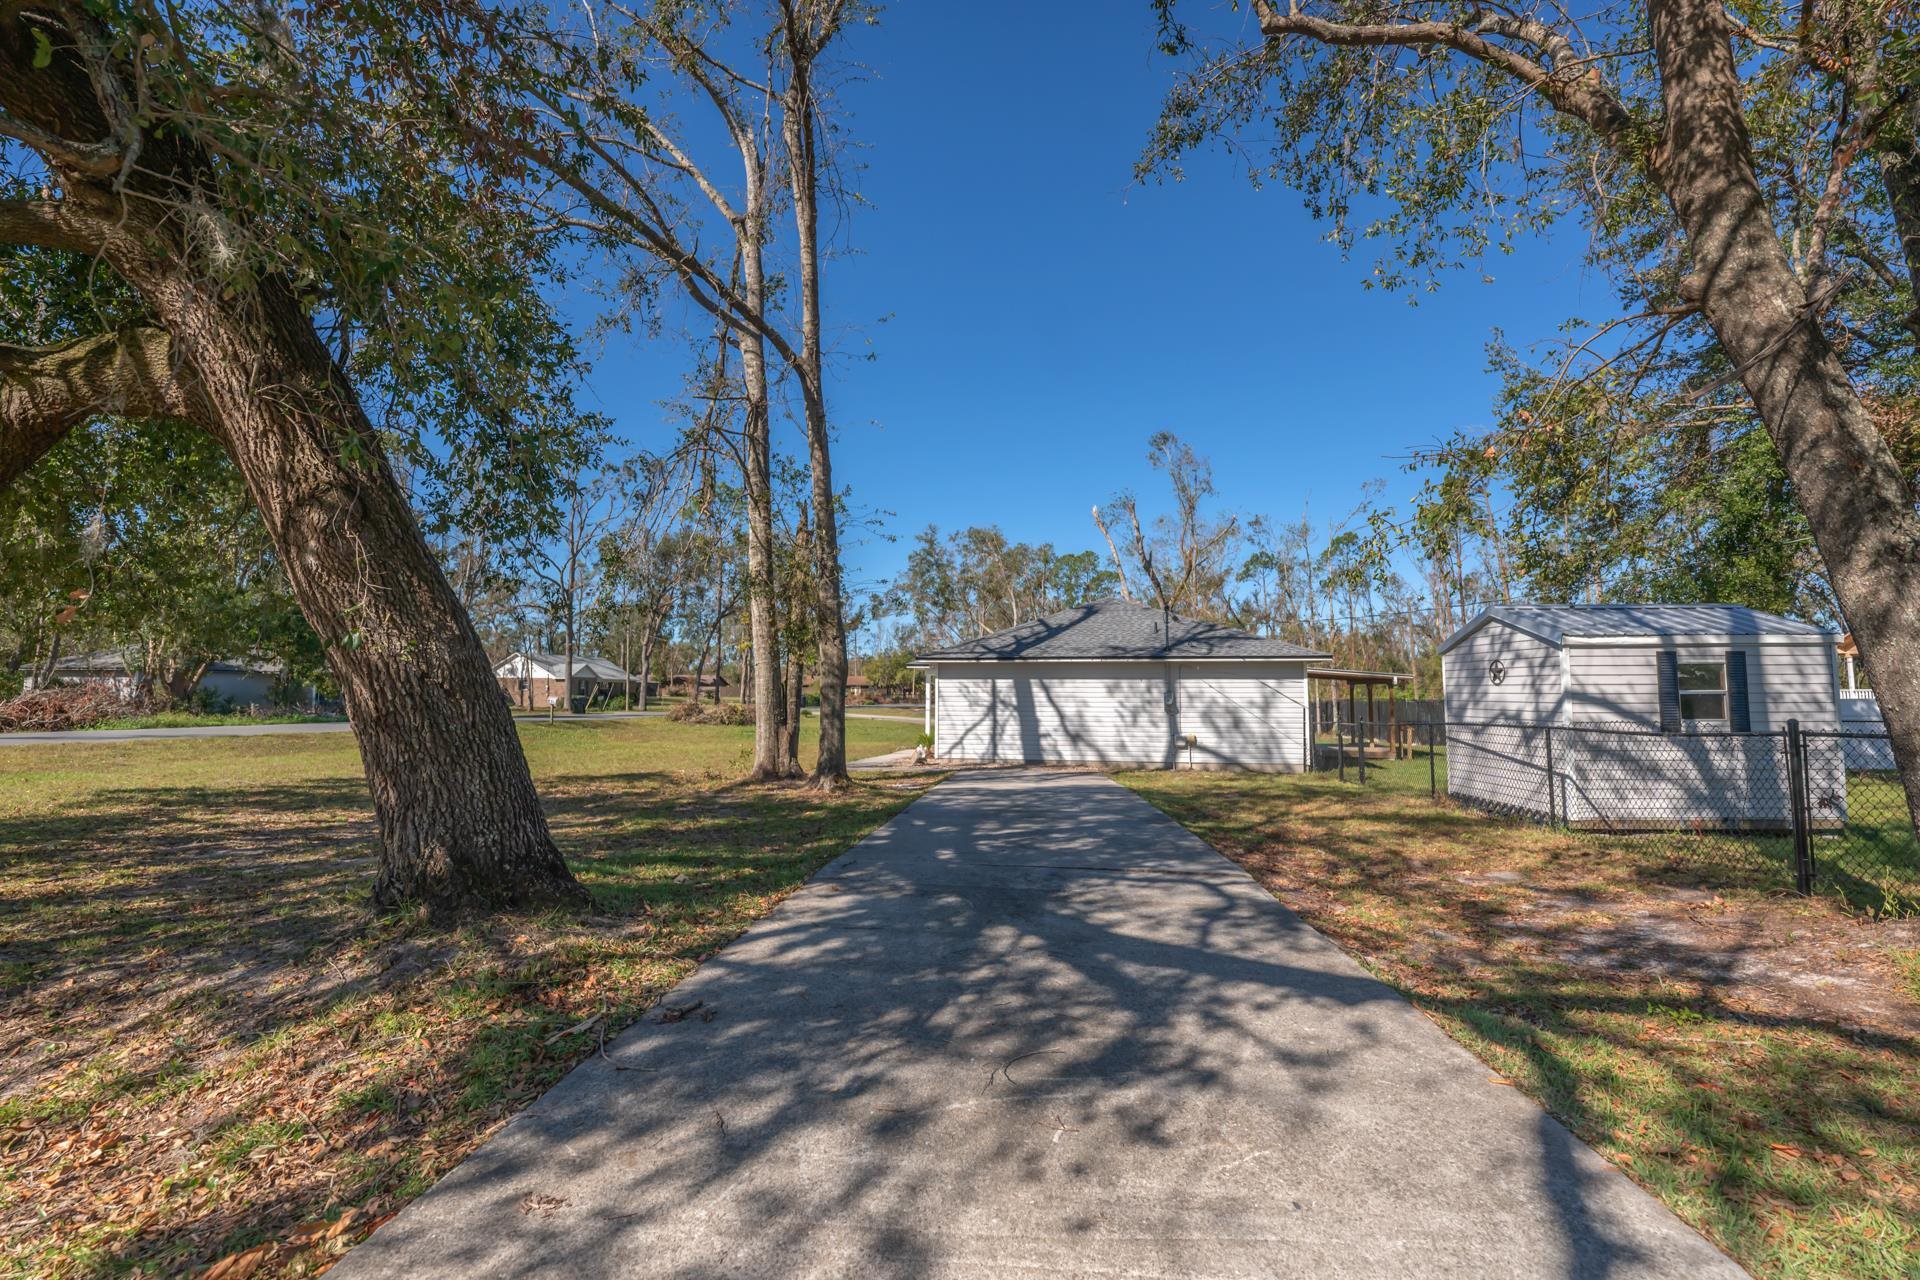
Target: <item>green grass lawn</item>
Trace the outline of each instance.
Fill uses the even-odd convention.
[[[143,715],[111,718],[83,726],[87,730],[119,730],[216,726],[337,722],[344,717],[296,712],[281,712],[259,715],[243,712],[221,713],[203,713],[188,711],[162,711]],[[4,746],[5,738],[0,736],[0,746]]]
[[[1527,1092],[1756,1274],[1771,1277],[1912,1277],[1920,1274],[1920,956],[1911,922],[1868,920],[1834,897],[1792,898],[1764,864],[1699,865],[1674,856],[1674,844],[1563,832],[1507,821],[1428,799],[1425,758],[1371,770],[1367,789],[1329,777],[1159,772],[1121,775],[1122,781],[1247,868],[1281,899],[1411,1000],[1510,1083]]]
[[[260,1274],[309,1274],[435,1180],[501,1124],[823,864],[896,812],[934,778],[864,778],[842,794],[734,783],[751,760],[751,730],[634,719],[520,727],[557,839],[596,903],[589,914],[501,917],[444,928],[368,910],[375,838],[357,751],[349,734],[0,747],[0,1275],[175,1275],[257,1247]],[[854,720],[847,727],[854,758],[911,745],[918,725]]]

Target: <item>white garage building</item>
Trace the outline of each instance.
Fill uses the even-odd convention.
[[[1106,601],[1076,607],[918,657],[913,667],[927,671],[927,721],[937,758],[1000,763],[1051,763],[1301,771],[1309,767],[1308,668],[1330,655],[1130,602]]]

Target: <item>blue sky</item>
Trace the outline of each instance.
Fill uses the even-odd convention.
[[[1488,264],[1494,284],[1463,273],[1418,302],[1361,287],[1373,256],[1364,244],[1346,261],[1287,188],[1254,189],[1224,151],[1194,156],[1183,184],[1135,184],[1131,171],[1177,67],[1156,52],[1147,0],[1068,7],[979,0],[962,7],[904,0],[847,45],[869,73],[841,93],[851,136],[863,145],[858,187],[866,202],[834,234],[842,253],[828,265],[827,332],[836,354],[830,400],[838,428],[836,473],[864,506],[885,511],[894,542],[867,533],[847,548],[851,583],[862,592],[901,567],[912,534],[927,525],[997,524],[1012,538],[1081,550],[1097,543],[1088,508],[1129,487],[1156,511],[1161,487],[1144,460],[1148,435],[1172,429],[1212,461],[1224,505],[1242,512],[1330,520],[1353,509],[1367,480],[1385,479],[1390,501],[1417,489],[1401,462],[1415,448],[1488,419],[1494,389],[1483,351],[1496,325],[1516,341],[1543,338],[1583,306],[1604,311],[1607,290],[1580,270],[1577,228]],[[622,338],[601,353],[591,392],[639,444],[662,440],[659,400],[675,392],[684,358],[667,345]],[[1237,19],[1222,6],[1211,19],[1230,28]]]

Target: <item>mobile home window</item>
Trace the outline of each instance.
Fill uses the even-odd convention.
[[[1685,721],[1723,721],[1727,720],[1726,671],[1725,662],[1679,662],[1676,669],[1681,715]]]

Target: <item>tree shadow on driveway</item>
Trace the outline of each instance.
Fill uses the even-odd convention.
[[[1920,1247],[1919,993],[1902,985],[1901,956],[1920,958],[1920,922],[1861,918],[1832,901],[1777,895],[1766,879],[1723,868],[1685,870],[1640,841],[1555,833],[1408,795],[1343,786],[1330,780],[1136,775],[1127,782],[1205,836],[1482,1058],[1758,1274],[1909,1275]]]
[[[678,988],[660,1010],[569,1077],[436,1189],[341,1263],[340,1277],[464,1275],[989,1275],[1014,1273],[1560,1275],[1580,1277],[1739,1274],[1723,1257],[1436,1030],[1388,986],[1369,976],[1204,845],[1111,783],[1086,774],[980,775],[952,780],[839,861]]]

